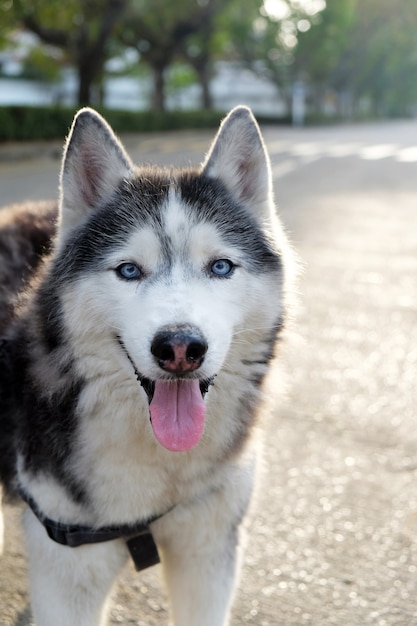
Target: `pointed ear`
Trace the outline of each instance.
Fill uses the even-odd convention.
[[[220,179],[239,201],[245,204],[254,214],[259,219],[265,218],[270,214],[272,203],[272,179],[269,158],[257,123],[249,107],[239,106],[232,110],[222,123],[203,165],[203,172],[210,177]]]
[[[76,115],[65,146],[60,181],[60,207],[61,211],[60,238],[65,237],[69,230],[83,219],[90,212],[95,210],[110,197],[121,180],[131,175],[133,166],[123,147],[105,120],[92,109],[84,108]]]

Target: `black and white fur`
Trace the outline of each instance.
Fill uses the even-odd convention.
[[[83,109],[76,116],[65,149],[61,175],[60,199],[54,247],[40,264],[13,310],[13,320],[2,329],[4,354],[0,359],[0,474],[9,492],[24,492],[44,515],[57,522],[95,527],[133,524],[163,514],[150,525],[161,559],[175,626],[224,626],[227,622],[239,564],[239,530],[251,497],[257,453],[255,430],[261,390],[285,317],[286,293],[291,255],[273,204],[270,164],[258,127],[249,109],[239,106],[225,119],[201,169],[171,170],[135,167],[105,121],[91,109]],[[32,607],[37,626],[95,626],[105,624],[107,596],[128,555],[124,538],[72,548],[54,543],[28,506],[23,517],[29,554]],[[204,431],[190,450],[169,451],[156,439],[150,418],[149,387],[162,379],[173,386],[197,378],[204,394]],[[153,348],[161,334],[188,346],[190,334],[202,348],[197,357],[187,354],[178,366]],[[22,219],[22,210],[16,210],[16,221]]]

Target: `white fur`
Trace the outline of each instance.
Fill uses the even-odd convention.
[[[219,229],[209,223],[189,223],[186,211],[172,189],[163,212],[164,228],[175,252],[168,272],[162,267],[163,253],[158,237],[148,228],[134,230],[125,243],[106,257],[106,267],[69,284],[62,295],[64,322],[79,376],[85,381],[76,409],[80,421],[71,470],[81,481],[87,479],[91,498],[88,507],[71,502],[57,481],[20,470],[20,482],[33,497],[45,515],[57,521],[98,525],[127,524],[173,509],[152,525],[152,532],[160,550],[175,626],[226,626],[239,566],[240,525],[251,497],[257,441],[244,435],[240,401],[249,383],[243,361],[249,357],[255,362],[251,374],[263,374],[266,368],[262,361],[267,336],[281,313],[282,297],[276,274],[265,272],[254,277],[246,265],[245,252],[224,240]],[[25,525],[29,552],[32,601],[37,626],[103,626],[105,618],[105,602],[114,580],[128,555],[122,540],[70,549],[52,542],[32,512],[26,512]],[[203,439],[189,452],[173,453],[160,446],[152,432],[147,397],[134,375],[132,364],[115,338],[119,334],[138,371],[152,380],[162,375],[150,352],[151,340],[162,327],[187,323],[200,330],[209,347],[199,372],[202,379],[218,375],[206,398],[206,418]],[[60,246],[75,224],[82,222],[123,177],[131,176],[131,163],[105,123],[95,114],[85,109],[75,120],[61,175],[62,199]],[[224,123],[203,168],[209,176],[218,177],[255,216],[276,246],[285,239],[274,216],[269,163],[256,123],[246,108],[236,109]],[[207,274],[207,265],[218,257],[232,260],[238,266],[231,280],[214,279]],[[126,282],[117,277],[115,269],[123,262],[138,263],[150,280]],[[51,363],[37,372],[39,384],[47,387],[51,372]]]
[[[107,610],[107,599],[115,579],[127,559],[127,547],[121,539],[112,542],[71,548],[59,545],[48,538],[43,527],[30,510],[25,511],[24,525],[29,556],[29,565],[32,608],[37,626],[105,626]]]
[[[246,508],[252,488],[253,463],[249,454],[243,464],[224,475],[221,483],[201,501],[196,501],[177,508],[152,525],[152,531],[159,548],[175,626],[215,626],[224,624],[229,614],[232,596],[240,561],[241,531],[236,530],[236,546],[230,543],[230,515],[238,521]],[[28,509],[25,513],[24,524],[30,558],[30,580],[33,612],[38,626],[104,626],[108,609],[109,594],[116,578],[127,559],[127,548],[122,540],[84,546],[75,549],[63,547],[49,540],[43,527]]]
[[[172,512],[172,520],[163,518],[153,525],[153,532],[161,551],[165,579],[171,603],[175,626],[189,626],[196,624],[203,626],[222,625],[228,618],[233,591],[239,570],[243,540],[242,529],[236,529],[236,550],[231,542],[229,516],[239,520],[242,510],[246,510],[252,487],[254,468],[252,460],[249,456],[246,461],[223,476],[222,484],[203,501],[195,502]]]
[[[240,415],[235,413],[241,394],[242,358],[251,344],[251,359],[260,359],[262,350],[257,341],[272,324],[280,310],[279,298],[274,299],[275,286],[270,276],[259,276],[255,282],[242,266],[232,281],[215,280],[202,276],[202,269],[216,254],[239,261],[242,253],[227,246],[213,225],[184,226],[184,212],[173,197],[166,213],[167,228],[180,254],[168,277],[155,278],[152,285],[122,282],[111,272],[106,272],[100,281],[94,276],[84,278],[68,288],[63,298],[65,322],[81,375],[87,382],[79,401],[79,411],[86,416],[81,425],[75,467],[80,477],[89,476],[89,483],[94,485],[94,511],[106,525],[120,521],[130,522],[167,509],[177,502],[201,492],[199,473],[206,482],[205,467],[228,447],[240,428]],[[152,380],[160,375],[150,353],[150,344],[156,332],[166,324],[188,323],[200,329],[207,340],[209,348],[201,370],[203,378],[219,373],[208,395],[205,433],[196,451],[174,455],[157,444],[151,428],[145,393],[132,375],[132,366],[114,338],[113,328],[121,336],[138,370]],[[108,263],[115,267],[126,258],[145,267],[152,277],[158,274],[158,241],[147,230],[136,232]],[[258,301],[269,293],[268,304],[259,309]],[[176,243],[174,226],[183,223]],[[136,457],[141,461],[136,465],[131,461]],[[223,477],[224,469],[221,465],[219,471]],[[107,476],[113,476],[111,485]]]

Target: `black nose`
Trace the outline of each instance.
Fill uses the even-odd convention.
[[[208,348],[207,342],[199,330],[190,326],[175,326],[177,327],[163,329],[155,335],[151,345],[151,352],[157,361],[159,366],[164,370],[172,373],[179,374],[196,370],[201,366]]]

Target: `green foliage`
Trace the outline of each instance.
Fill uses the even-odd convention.
[[[365,100],[369,103],[369,113],[375,115],[407,115],[417,100],[417,39],[415,34],[417,27],[417,1],[410,0],[327,0],[327,8],[319,17],[316,24],[307,32],[300,35],[295,57],[296,72],[306,77],[316,95],[330,89],[339,94],[348,94],[352,104],[353,115],[359,102]]]
[[[141,61],[147,64],[152,69],[154,80],[154,87],[152,97],[152,107],[162,112],[165,108],[166,91],[173,85],[166,85],[167,70],[180,60],[185,58],[196,70],[199,76],[199,68],[194,62],[202,51],[206,52],[211,40],[215,19],[219,12],[231,2],[222,0],[132,0],[128,3],[124,18],[118,27],[118,36],[123,44],[136,48],[140,54]],[[206,53],[204,57],[204,70],[211,60]]]
[[[330,80],[335,87],[344,82],[345,68],[352,31],[356,20],[356,12],[358,0],[327,0],[326,7],[324,11],[314,17],[311,28],[298,34],[298,43],[294,58],[296,73],[307,76],[311,83],[317,85]]]
[[[37,34],[43,42],[61,48],[63,59],[78,69],[80,87],[78,95],[79,103],[88,103],[92,93],[97,93],[103,75],[106,59],[123,53],[126,47],[135,47],[140,55],[140,67],[148,66],[154,75],[153,107],[163,110],[165,105],[165,92],[185,85],[195,79],[201,84],[204,107],[211,107],[210,84],[214,60],[242,60],[275,83],[289,103],[293,82],[302,79],[309,87],[311,112],[320,112],[320,105],[329,93],[339,103],[344,98],[352,103],[352,114],[358,109],[358,103],[365,101],[369,104],[369,112],[374,114],[403,115],[411,111],[417,100],[417,0],[326,0],[325,10],[319,0],[226,0],[64,0],[0,0],[0,45],[4,44],[10,31],[23,27]],[[57,69],[44,50],[34,50],[28,61],[27,71],[33,76],[54,80]],[[178,69],[183,62],[192,69]]]
[[[168,78],[168,90],[174,93],[179,89],[183,89],[195,84],[196,80],[196,74],[192,67],[185,64],[175,63],[171,68]]]
[[[15,141],[62,139],[67,135],[75,113],[76,108],[54,107],[5,106],[0,108],[0,142]],[[117,133],[140,133],[192,129],[217,128],[221,119],[226,115],[224,111],[205,110],[187,111],[171,111],[163,112],[151,111],[133,112],[122,110],[96,108],[102,114]],[[278,118],[274,119],[258,116],[259,123],[289,123],[289,118]]]
[[[38,107],[11,106],[7,107],[0,107],[0,141],[41,140],[45,139],[64,138],[68,133],[76,109],[60,107]],[[225,113],[215,111],[170,111],[162,113],[152,111],[134,112],[98,108],[116,132],[144,132],[180,129],[215,128]]]
[[[132,113],[127,111],[105,110],[99,108],[98,110],[103,114],[108,122],[118,133],[125,132],[146,132],[188,129],[211,128],[217,127],[221,118],[224,117],[224,113],[217,111],[167,111],[163,112],[157,111],[144,111]]]
[[[408,113],[411,106],[415,104],[417,97],[417,41],[416,37],[417,17],[417,3],[413,0],[398,0],[394,3],[388,0],[367,0],[357,5],[355,29],[352,33],[352,59],[351,66],[353,71],[350,78],[353,89],[358,93],[368,96],[376,113],[387,115],[403,115]]]
[[[35,34],[44,43],[60,48],[73,66],[77,68],[79,80],[78,104],[89,104],[91,97],[93,84],[100,84],[102,76],[104,64],[110,53],[113,31],[125,8],[127,0],[57,0],[0,0],[0,23],[5,23],[7,28],[23,28]]]
[[[15,106],[5,107],[0,107],[0,141],[11,141],[49,139],[66,136],[75,110],[60,108]]]
[[[24,72],[25,77],[41,80],[45,82],[53,82],[59,79],[60,75],[60,71],[56,56],[41,46],[33,47],[25,61]]]
[[[289,0],[278,4],[282,12],[281,17],[271,11],[276,7],[275,2],[269,2],[252,0],[252,10],[249,14],[250,20],[243,28],[236,32],[236,41],[238,52],[249,66],[262,73],[281,90],[281,94],[285,97],[288,88],[299,78],[297,74],[296,53],[300,34],[309,29],[313,30],[313,26],[319,19],[320,12],[325,6],[324,2],[312,3],[307,0],[303,2],[296,0]],[[253,12],[256,4],[256,13]]]

